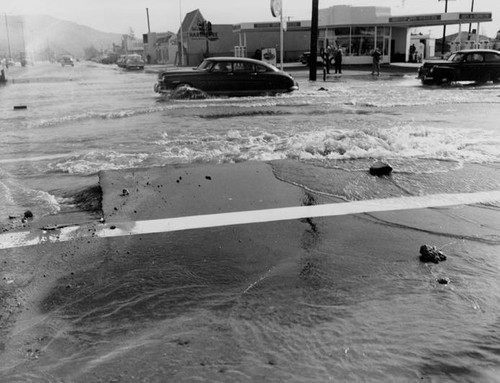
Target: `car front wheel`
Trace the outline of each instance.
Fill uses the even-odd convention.
[[[191,85],[187,83],[180,83],[176,85],[175,88],[176,90],[181,88],[184,87],[191,87]]]

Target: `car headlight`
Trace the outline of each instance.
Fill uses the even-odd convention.
[[[433,72],[435,68],[434,66],[430,68],[429,73],[433,73]]]

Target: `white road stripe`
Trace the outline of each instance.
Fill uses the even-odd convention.
[[[247,211],[191,216],[141,221],[132,221],[117,223],[108,223],[99,225],[96,231],[89,231],[89,226],[71,226],[49,231],[40,230],[25,232],[6,233],[0,235],[0,249],[12,248],[56,242],[62,242],[89,237],[111,237],[168,232],[184,230],[244,224],[280,221],[307,218],[336,216],[363,213],[417,209],[479,203],[500,203],[500,191],[453,194],[442,194],[413,197],[403,197],[306,206]]]

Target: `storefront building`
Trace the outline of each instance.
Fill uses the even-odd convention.
[[[329,46],[342,49],[344,55],[343,62],[347,64],[364,64],[371,63],[371,53],[376,46],[383,53],[382,62],[405,62],[412,61],[410,50],[412,43],[411,31],[416,28],[432,26],[459,25],[473,23],[480,31],[480,23],[492,21],[492,14],[487,12],[446,13],[402,16],[392,16],[390,8],[377,6],[357,7],[345,5],[341,5],[319,10],[319,34],[318,49],[325,49]],[[244,47],[251,58],[253,52],[265,48],[274,48],[279,49],[279,34],[280,24],[276,23],[242,23],[233,26],[233,30],[238,36],[239,45]],[[286,30],[284,40],[284,61],[297,61],[303,51],[309,51],[311,25],[310,21],[286,22]],[[433,55],[434,42],[427,38],[419,38],[419,49],[423,43],[422,58],[427,58]]]
[[[480,23],[492,21],[492,14],[488,12],[441,13],[403,16],[392,16],[390,7],[378,6],[357,7],[346,5],[340,5],[319,10],[319,31],[318,51],[325,50],[329,47],[342,49],[344,64],[371,64],[371,53],[376,46],[382,53],[382,63],[406,62],[433,57],[435,53],[435,41],[428,35],[415,36],[411,34],[415,28],[451,25],[459,25],[460,30],[465,25],[473,24],[476,30],[480,31]],[[262,50],[272,48],[280,51],[280,22],[254,22],[231,25],[211,25],[212,30],[210,36],[203,35],[200,30],[200,23],[207,22],[198,9],[187,14],[177,35],[178,53],[175,61],[177,65],[197,66],[206,56],[236,56],[257,57]],[[310,45],[311,21],[286,21],[283,43],[284,62],[297,61],[304,52],[309,51]],[[471,37],[467,47],[481,47],[480,38],[476,35]],[[453,47],[447,46],[444,51],[451,51]]]
[[[200,29],[200,23],[209,23],[203,16],[199,9],[187,13],[179,30],[177,39],[179,46],[176,64],[186,66],[198,66],[206,56],[234,56],[234,47],[236,47],[239,38],[232,32],[233,26],[224,24],[211,24],[211,29],[210,33],[203,33]]]
[[[174,62],[177,50],[176,35],[172,32],[164,32],[162,33],[150,32],[143,35],[144,53],[143,51],[144,58],[147,64],[168,64]]]

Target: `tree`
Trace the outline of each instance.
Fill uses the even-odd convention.
[[[89,60],[95,57],[99,56],[99,51],[93,46],[91,46],[87,48],[84,48],[84,55],[86,60]]]

